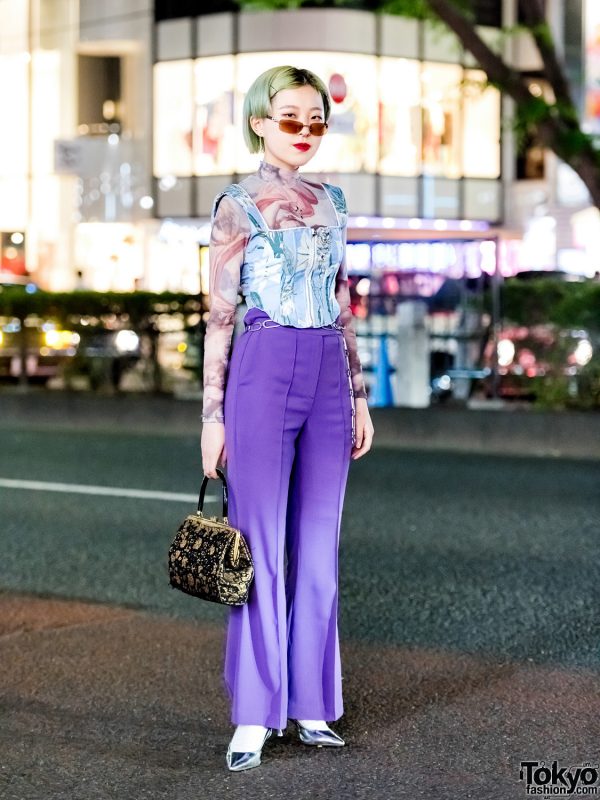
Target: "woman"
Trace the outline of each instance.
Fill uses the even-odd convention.
[[[255,574],[246,605],[230,608],[226,642],[224,680],[232,705],[231,721],[237,726],[227,752],[228,769],[240,770],[259,765],[263,743],[277,730],[280,736],[291,718],[305,744],[340,746],[345,742],[325,723],[343,715],[337,615],[337,558],[342,507],[350,458],[359,458],[370,449],[374,431],[370,418],[350,308],[345,256],[347,209],[341,188],[303,179],[298,170],[317,153],[331,110],[327,88],[311,71],[283,65],[266,71],[253,82],[244,102],[244,138],[251,152],[265,152],[257,171],[219,193],[213,202],[210,244],[210,311],[205,340],[203,423],[202,442],[203,474],[215,479],[217,463],[228,464],[229,522],[242,531],[252,552]],[[236,339],[230,361],[228,357],[240,285],[248,306],[244,332]]]

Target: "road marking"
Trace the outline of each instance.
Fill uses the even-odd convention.
[[[49,491],[120,497],[129,497],[145,499],[187,503],[193,502],[197,504],[198,494],[192,494],[112,487],[51,482],[23,480],[0,478],[0,487],[41,491]],[[217,500],[215,495],[210,496],[206,493],[204,501]]]

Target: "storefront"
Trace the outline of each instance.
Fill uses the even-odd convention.
[[[401,304],[422,299],[427,305],[426,325],[431,326],[432,345],[448,353],[449,363],[474,361],[457,337],[461,329],[461,304],[444,297],[475,283],[480,295],[486,278],[504,263],[506,271],[513,268],[506,243],[499,247],[497,233],[487,234],[502,218],[501,151],[501,101],[497,89],[484,86],[484,73],[475,68],[450,35],[437,36],[423,23],[397,17],[380,18],[367,12],[301,11],[264,16],[266,30],[257,28],[256,17],[221,15],[168,21],[158,25],[156,62],[154,66],[154,164],[156,214],[164,220],[159,235],[181,247],[199,245],[200,291],[208,292],[208,244],[210,202],[220,187],[255,170],[260,156],[249,154],[242,136],[242,107],[246,92],[256,76],[276,64],[307,65],[326,82],[333,102],[329,130],[304,174],[342,186],[349,205],[348,256],[352,303],[366,377],[372,391],[383,339],[389,343],[389,360],[394,363]],[[308,51],[292,46],[324,28],[330,34]],[[238,52],[224,52],[235,40]]]
[[[0,91],[3,108],[11,108],[11,124],[0,161],[0,225],[3,269],[29,273],[42,287],[58,290],[82,286],[97,289],[202,290],[211,203],[218,190],[257,168],[258,156],[248,154],[241,132],[241,110],[245,94],[254,77],[272,65],[287,63],[310,66],[325,81],[333,101],[330,129],[306,174],[342,186],[350,209],[349,242],[367,218],[370,225],[402,242],[412,230],[404,220],[419,220],[434,230],[449,224],[498,224],[502,217],[500,94],[492,87],[480,91],[483,76],[450,34],[443,34],[416,20],[352,9],[324,8],[214,14],[154,22],[147,18],[117,24],[107,12],[68,0],[53,3],[52,18],[41,0],[31,3],[31,18],[18,0],[6,0],[0,16],[13,48],[0,50]],[[109,67],[117,60],[120,79],[101,96],[98,80],[88,71],[95,57]],[[309,40],[312,50],[298,49]]]
[[[278,51],[158,61],[154,67],[154,169],[158,217],[204,218],[214,191],[234,177],[254,172],[259,158],[248,152],[242,136],[242,102],[255,76],[276,64],[307,64],[325,81],[333,101],[329,130],[308,168],[302,172],[343,185],[352,213],[383,217],[411,217],[448,220],[470,219],[497,223],[501,217],[500,151],[500,98],[496,88],[481,88],[485,73],[458,64],[340,52]]]
[[[259,156],[249,154],[242,136],[242,110],[245,94],[256,75],[277,64],[307,65],[326,82],[333,102],[329,130],[304,174],[342,186],[349,205],[348,257],[352,302],[367,381],[372,385],[383,338],[387,338],[392,362],[402,303],[424,300],[428,308],[426,325],[443,328],[436,345],[454,361],[471,361],[454,335],[460,333],[460,302],[450,302],[450,296],[475,283],[482,292],[486,277],[511,260],[497,248],[498,234],[485,235],[502,217],[500,96],[496,89],[482,85],[486,75],[473,67],[451,36],[438,37],[416,20],[388,17],[384,22],[367,12],[358,15],[365,23],[358,38],[357,14],[323,11],[290,14],[270,31],[258,30],[252,19],[241,16],[232,21],[239,52],[214,52],[227,47],[227,15],[174,20],[159,24],[154,80],[154,173],[157,216],[162,217],[161,237],[193,248],[194,238],[200,247],[200,290],[208,291],[208,243],[210,201],[220,187],[255,170]],[[316,13],[328,29],[327,45],[307,51],[291,47],[311,24],[314,39]],[[281,42],[282,48],[260,50],[261,43]],[[333,34],[327,21],[340,20]]]
[[[421,346],[420,365],[423,375],[421,398],[424,404],[429,404],[429,382],[437,376],[455,372],[475,373],[479,368],[483,348],[488,339],[494,335],[494,318],[483,298],[504,278],[516,274],[520,267],[518,241],[514,232],[473,221],[448,221],[434,229],[427,220],[399,220],[399,229],[384,231],[375,227],[354,227],[348,242],[348,268],[353,311],[359,336],[361,355],[371,396],[388,391],[392,400],[402,395],[399,365],[402,361],[401,347],[404,342],[410,362]],[[382,360],[390,365],[389,390],[383,390]],[[415,376],[404,386],[414,395]],[[404,362],[404,371],[411,368]]]
[[[29,277],[42,285],[63,288],[72,280],[72,258],[73,204],[76,182],[75,177],[58,175],[54,169],[53,140],[72,133],[75,80],[73,57],[78,29],[73,24],[73,0],[56,0],[50,5],[37,0],[26,3],[16,0],[5,0],[0,5],[0,102],[3,113],[2,144],[0,151],[0,273],[4,282],[23,282]]]

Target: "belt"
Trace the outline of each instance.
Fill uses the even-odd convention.
[[[352,444],[354,445],[356,441],[356,430],[355,415],[356,417],[353,385],[350,365],[348,348],[344,337],[342,336],[341,341],[343,345],[346,364],[346,371],[348,382],[351,405]],[[245,331],[254,330],[258,330],[262,327],[266,328],[281,327],[286,327],[270,319],[265,319],[249,324],[245,323]],[[315,329],[323,328],[343,331],[344,327],[335,323],[331,323]]]
[[[247,324],[245,324],[245,331],[253,330],[257,330],[261,327],[267,328],[280,327],[288,327],[269,319]],[[317,327],[317,329],[326,328],[324,329],[344,330],[344,326],[337,325],[336,323],[331,323],[326,325]]]

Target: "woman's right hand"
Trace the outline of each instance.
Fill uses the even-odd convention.
[[[203,424],[201,439],[202,461],[204,475],[216,479],[218,476],[215,470],[221,457],[220,466],[225,466],[226,460],[225,435],[225,426],[223,422],[211,422]]]

